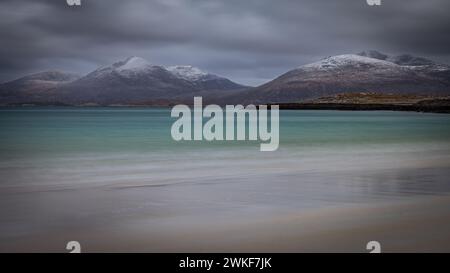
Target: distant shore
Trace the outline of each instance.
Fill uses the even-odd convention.
[[[332,96],[319,98],[296,102],[281,102],[267,103],[270,105],[279,105],[281,110],[334,110],[357,111],[407,111],[437,113],[450,113],[450,97],[429,96],[401,94],[384,94],[359,92],[361,93],[343,93]],[[178,100],[169,101],[169,100],[140,103],[109,104],[105,105],[93,103],[73,104],[67,104],[55,102],[49,103],[41,102],[43,103],[25,103],[0,105],[0,107],[171,107],[178,104],[184,104],[191,105],[194,99],[190,99]],[[204,104],[216,104],[223,105],[230,104],[223,101],[209,100],[207,98]]]
[[[283,104],[278,104],[281,110],[334,110],[357,111],[409,111],[418,112],[441,113],[450,113],[450,105],[427,105],[415,104],[411,105],[391,104],[360,104],[338,103],[281,103]]]
[[[433,113],[450,114],[450,105],[413,105],[391,104],[360,104],[338,103],[280,103],[276,104],[268,104],[271,105],[279,105],[279,110],[328,110],[351,111],[399,111],[418,112]],[[147,107],[169,108],[175,105],[137,105],[133,104],[127,105],[77,105],[55,104],[21,104],[19,105],[0,105],[0,107],[8,108],[19,107],[77,107],[81,108],[102,107],[112,107],[116,108],[127,107]]]
[[[409,111],[420,112],[443,113],[450,113],[450,98],[446,97],[422,96],[418,95],[398,94],[390,94],[368,93],[363,92],[359,93],[343,93],[328,97],[324,97],[303,102],[293,103],[279,103],[280,109],[291,110],[336,110],[359,111]]]

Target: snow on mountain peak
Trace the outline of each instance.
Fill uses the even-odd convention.
[[[101,67],[94,71],[89,74],[89,76],[97,78],[102,77],[111,73],[118,73],[125,77],[131,77],[136,76],[150,72],[161,67],[150,64],[147,60],[139,57],[132,56],[126,59],[112,64],[113,65],[105,66]]]
[[[415,67],[426,66],[434,66],[434,68],[438,68],[439,66],[443,67],[443,65],[438,64],[431,60],[422,57],[418,57],[413,55],[408,54],[394,55],[390,55],[384,54],[374,50],[370,50],[368,51],[364,51],[358,54],[358,55],[372,58],[391,62],[401,66]]]
[[[170,66],[166,68],[169,71],[176,76],[183,79],[192,81],[203,79],[203,78],[211,76],[211,74],[210,74],[199,69],[199,68],[188,65],[177,65],[175,66]]]
[[[396,64],[390,62],[372,58],[358,55],[354,54],[343,54],[345,55],[340,55],[329,57],[313,63],[305,65],[300,67],[302,69],[307,69],[330,70],[339,68],[345,66],[373,65],[384,66],[396,66]]]
[[[127,70],[140,70],[145,69],[151,66],[151,64],[146,60],[142,58],[133,56],[128,58],[123,62],[122,62],[120,66],[116,67],[116,70],[120,71]]]
[[[382,60],[386,60],[390,57],[389,56],[378,51],[374,50],[366,50],[368,51],[363,51],[357,54],[357,55],[372,58]]]

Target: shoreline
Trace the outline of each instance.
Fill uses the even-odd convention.
[[[262,105],[278,105],[280,110],[327,110],[350,111],[391,111],[410,112],[439,113],[450,114],[450,98],[446,97],[436,97],[404,96],[388,94],[362,93],[343,93],[332,97],[323,97],[309,101],[297,102],[271,102],[265,103]],[[0,107],[8,108],[21,107],[25,108],[40,107],[66,107],[89,108],[95,107],[116,108],[169,108],[178,104],[193,105],[193,101],[184,99],[185,100],[161,101],[150,101],[146,103],[130,103],[102,104],[92,103],[70,104],[55,102],[48,102],[36,103],[32,102],[24,103],[0,104]],[[226,101],[217,101],[206,98],[205,104],[217,104],[221,106],[227,105]],[[250,103],[258,107],[260,104],[254,103]],[[238,102],[237,104],[243,104]]]
[[[450,106],[438,106],[420,105],[414,104],[410,105],[406,104],[362,104],[340,103],[279,103],[280,110],[329,110],[352,111],[390,111],[413,112],[437,113],[446,114],[450,114]]]
[[[268,106],[279,105],[279,110],[315,110],[319,111],[323,110],[342,111],[384,111],[407,112],[431,113],[444,114],[450,114],[450,106],[444,106],[440,107],[396,104],[351,104],[343,103],[345,104],[333,103],[283,103],[277,104],[269,103]],[[68,107],[81,108],[118,108],[116,109],[124,108],[169,108],[169,109],[175,105],[43,105],[28,104],[24,105],[0,105],[0,107],[7,108],[29,108],[52,107],[64,108]]]

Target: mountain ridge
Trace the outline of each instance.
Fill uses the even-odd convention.
[[[32,86],[32,81],[26,80],[31,76],[28,75],[13,81],[0,84],[0,104],[36,103],[41,104],[67,104],[71,105],[94,104],[104,105],[113,104],[137,104],[148,102],[173,99],[177,100],[190,97],[195,93],[213,93],[221,91],[231,91],[246,88],[245,86],[235,83],[228,79],[212,74],[203,71],[199,77],[188,78],[163,66],[152,64],[140,57],[132,56],[107,66],[102,66],[83,76],[74,77],[69,80],[56,83],[25,88],[17,82],[26,81]],[[183,66],[195,71],[202,70],[192,66]],[[36,93],[30,92],[37,89]]]
[[[286,72],[273,80],[260,86],[247,90],[236,96],[229,98],[231,102],[254,103],[275,103],[294,102],[342,93],[353,92],[368,92],[402,94],[426,94],[431,96],[438,95],[450,95],[450,66],[435,63],[423,58],[396,58],[392,59],[387,55],[377,52],[377,58],[355,54],[346,54],[327,57],[314,63],[306,64]],[[391,60],[396,60],[404,63],[400,65]],[[410,65],[412,60],[416,61],[416,65]],[[409,61],[409,65],[403,64]]]
[[[203,96],[207,101],[221,104],[228,103],[252,103],[256,104],[296,102],[344,93],[361,92],[371,92],[383,94],[407,94],[435,96],[450,95],[450,66],[434,62],[425,58],[405,54],[392,56],[372,50],[354,54],[345,54],[327,57],[315,62],[303,65],[293,69],[258,87],[248,87],[233,82],[228,79],[203,71],[198,68],[187,65],[167,66],[155,65],[140,57],[132,56],[107,66],[103,66],[83,76],[75,76],[60,72],[46,72],[32,74],[0,85],[0,104],[15,104],[26,103],[84,105],[88,104],[101,105],[149,105],[162,103],[171,104],[192,100],[192,96]]]

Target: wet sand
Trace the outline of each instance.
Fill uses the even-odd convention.
[[[406,202],[397,202],[393,204],[362,205],[345,208],[314,209],[300,213],[268,218],[261,217],[257,220],[246,221],[242,219],[234,221],[230,219],[203,219],[176,226],[168,222],[159,226],[145,226],[145,219],[138,219],[133,223],[127,221],[127,226],[112,228],[102,228],[98,230],[78,230],[66,231],[63,235],[59,233],[35,235],[29,241],[24,238],[4,245],[0,250],[40,252],[44,251],[57,252],[65,252],[64,246],[67,241],[76,239],[81,242],[83,252],[252,252],[366,252],[366,242],[374,240],[379,241],[383,252],[450,252],[450,197],[430,197]]]

